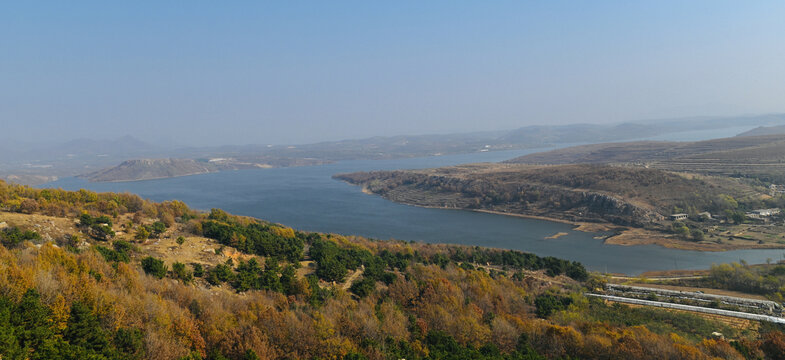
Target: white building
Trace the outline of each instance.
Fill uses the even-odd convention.
[[[776,208],[773,208],[769,209],[761,209],[753,210],[752,213],[756,214],[759,216],[763,217],[768,216],[772,216],[780,213],[780,209]]]
[[[688,215],[689,214],[681,213],[677,213],[679,214],[674,214],[670,215],[671,220],[678,221],[687,219]]]

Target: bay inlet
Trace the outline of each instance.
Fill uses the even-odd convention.
[[[574,231],[570,224],[468,211],[424,208],[394,203],[377,196],[363,193],[359,188],[331,178],[332,174],[359,171],[439,167],[475,162],[495,162],[522,155],[534,150],[517,150],[407,159],[350,161],[318,166],[231,171],[148,181],[108,183],[92,183],[76,178],[66,178],[44,186],[70,190],[87,189],[96,191],[130,192],[155,201],[178,199],[197,209],[221,208],[235,214],[255,217],[304,230],[364,236],[372,238],[459,244],[521,250],[544,256],[552,256],[582,262],[588,269],[633,275],[652,270],[689,269],[705,269],[714,264],[744,260],[750,263],[760,263],[785,257],[785,250],[739,250],[723,252],[704,252],[670,249],[652,245],[638,246],[605,245],[602,240],[594,238],[599,234]]]

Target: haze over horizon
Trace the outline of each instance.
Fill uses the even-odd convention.
[[[0,138],[21,141],[53,141],[80,138],[115,138],[128,134],[146,141],[174,142],[180,145],[286,144],[378,136],[516,129],[526,125],[617,122],[706,115],[723,116],[785,112],[782,101],[785,90],[785,47],[783,43],[785,2],[765,1],[746,4],[713,1],[638,3],[612,2],[579,4],[570,2],[473,4],[443,1],[384,4],[353,1],[338,3],[311,2],[262,4],[190,2],[187,7],[153,2],[126,4],[87,1],[76,3],[7,3],[0,5],[0,47],[13,50],[0,57]]]

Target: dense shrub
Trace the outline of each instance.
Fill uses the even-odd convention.
[[[585,281],[588,277],[588,273],[582,264],[578,262],[560,259],[552,257],[541,257],[534,254],[511,250],[488,249],[475,247],[468,251],[458,248],[451,252],[450,259],[457,262],[466,262],[495,265],[516,269],[539,270],[545,269],[549,276],[556,276],[564,274],[578,281]]]
[[[556,295],[547,294],[539,296],[535,299],[536,312],[537,316],[542,318],[546,318],[556,311],[564,310],[572,303],[572,299],[569,297]]]
[[[202,234],[206,237],[214,239],[222,244],[232,246],[246,253],[283,258],[292,262],[299,261],[302,257],[304,245],[303,240],[294,234],[293,230],[255,222],[247,225],[243,225],[235,222],[228,223],[212,219],[202,222]],[[223,216],[216,216],[223,219]]]
[[[54,321],[57,317],[56,312],[41,302],[41,296],[33,289],[26,292],[19,302],[15,302],[5,297],[0,297],[0,350],[0,354],[3,358],[14,359],[137,359],[144,355],[141,333],[137,331],[130,335],[131,331],[121,328],[113,335],[102,327],[99,319],[89,307],[80,302],[72,303],[68,312],[68,320],[60,328]]]
[[[38,240],[42,237],[37,232],[30,230],[22,230],[17,227],[9,227],[4,229],[0,230],[0,242],[3,246],[8,247],[14,247],[24,241]]]
[[[185,283],[190,283],[193,279],[193,273],[187,270],[185,264],[178,262],[172,263],[172,277],[181,281]]]
[[[365,297],[371,294],[374,290],[376,285],[376,281],[371,278],[365,277],[363,279],[352,284],[350,288],[350,291],[360,297]]]
[[[162,260],[157,259],[150,256],[148,256],[141,261],[142,267],[146,274],[154,276],[160,279],[166,276],[167,272],[167,267]]]

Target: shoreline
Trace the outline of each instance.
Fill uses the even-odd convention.
[[[568,220],[544,216],[522,214],[486,209],[472,209],[423,205],[396,201],[371,191],[365,186],[359,186],[364,194],[379,196],[389,201],[400,204],[425,208],[451,210],[460,210],[538,220],[565,224],[573,226],[573,231],[592,233],[615,232],[604,236],[600,234],[597,238],[602,239],[604,245],[627,246],[655,245],[670,249],[705,252],[719,252],[739,250],[750,250],[785,249],[785,245],[776,245],[772,244],[752,246],[709,243],[696,243],[672,238],[670,234],[659,233],[641,228],[636,228],[606,223],[585,222]],[[556,239],[550,236],[545,238]]]
[[[548,217],[535,215],[530,215],[506,212],[493,210],[481,209],[467,209],[455,208],[461,210],[467,210],[476,212],[492,214],[497,215],[501,215],[517,217],[537,220],[541,220],[571,225],[576,227],[580,227],[583,223],[562,219]],[[583,231],[586,232],[591,232],[589,231]]]
[[[71,176],[93,183],[111,183],[132,182],[154,180],[169,179],[190,176],[201,175],[233,171],[261,169],[273,169],[310,166],[320,166],[334,163],[334,161],[321,161],[313,164],[301,164],[278,166],[266,163],[234,163],[235,167],[229,168],[207,169],[207,171],[173,175],[169,175],[131,179],[107,180],[91,180],[90,178],[92,173]]]
[[[92,183],[111,183],[134,182],[167,179],[183,177],[208,174],[221,172],[227,170],[220,170],[216,171],[212,171],[184,174],[168,176],[164,176],[144,178],[135,179],[119,180],[90,180],[89,177],[81,176],[73,176],[76,178],[82,179]]]

